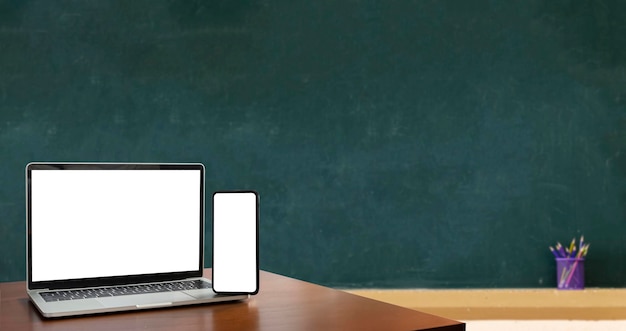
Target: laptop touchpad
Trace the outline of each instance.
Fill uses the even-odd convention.
[[[141,306],[144,305],[159,305],[161,304],[166,305],[170,303],[190,300],[194,298],[181,292],[168,292],[166,293],[158,293],[135,295],[129,295],[113,297],[96,298],[100,303],[107,307]]]

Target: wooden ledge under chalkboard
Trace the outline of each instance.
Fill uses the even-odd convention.
[[[626,320],[626,288],[588,288],[583,290],[527,289],[378,289],[352,289],[344,291],[354,294],[436,315],[456,320],[613,320]]]

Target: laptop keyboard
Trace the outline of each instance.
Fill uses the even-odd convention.
[[[211,284],[202,280],[190,280],[186,281],[182,281],[159,283],[124,286],[119,286],[96,288],[73,290],[64,290],[41,292],[40,294],[45,301],[48,302],[72,300],[90,298],[130,295],[136,294],[155,293],[186,290],[202,289],[211,288]]]

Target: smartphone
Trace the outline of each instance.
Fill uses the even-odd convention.
[[[220,294],[257,294],[259,289],[259,255],[258,251],[259,197],[256,191],[220,191],[213,194],[213,222],[212,279],[214,292]]]

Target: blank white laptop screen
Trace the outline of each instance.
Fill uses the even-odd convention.
[[[202,242],[199,238],[201,202],[201,169],[179,170],[31,170],[31,246],[32,265],[31,276],[33,282],[188,271],[198,270]]]

